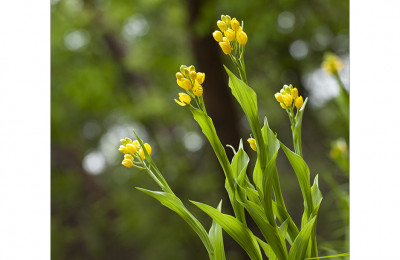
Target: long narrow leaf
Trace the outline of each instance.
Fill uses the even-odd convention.
[[[290,250],[289,255],[289,260],[302,260],[305,258],[307,247],[309,243],[313,227],[315,224],[316,217],[314,217],[308,222],[300,232],[296,239],[295,240]]]
[[[146,189],[138,188],[137,189],[151,196],[159,201],[163,205],[175,212],[182,217],[197,234],[200,238],[205,246],[209,254],[213,254],[213,247],[209,238],[208,234],[204,228],[198,220],[188,211],[179,198],[172,194],[167,192],[151,191]]]
[[[191,201],[193,203],[197,206],[207,214],[213,219],[234,239],[247,253],[251,259],[256,260],[261,260],[262,258],[261,252],[259,246],[255,237],[252,232],[248,229],[246,225],[242,224],[239,220],[229,215],[221,213],[216,209],[208,205],[202,203]]]
[[[211,242],[214,247],[214,259],[217,260],[226,260],[224,248],[223,239],[222,229],[220,225],[214,220],[213,219],[212,225],[209,231],[209,235],[210,239]],[[222,203],[222,199],[217,208],[218,211],[221,212]]]

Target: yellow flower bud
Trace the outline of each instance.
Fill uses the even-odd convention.
[[[190,77],[193,81],[194,80],[197,78],[197,73],[195,71],[191,71],[190,73]]]
[[[144,145],[146,150],[149,155],[151,155],[152,148],[151,147],[148,143],[145,143]],[[143,161],[145,159],[145,155],[142,148],[141,150],[140,148],[140,155]]]
[[[257,147],[256,142],[254,138],[250,138],[246,140],[249,142],[251,148],[255,151],[257,151]]]
[[[281,102],[280,105],[283,109],[287,109],[286,108],[284,104],[284,103]]]
[[[192,86],[192,85],[189,79],[184,78],[181,80],[177,80],[177,84],[184,89],[189,90]]]
[[[285,86],[284,84],[283,89],[286,93],[287,94],[291,95],[289,94],[291,94],[291,90],[290,86],[286,85]]]
[[[282,95],[283,103],[287,106],[285,107],[290,107],[292,105],[293,99],[291,95],[287,94],[286,95]]]
[[[303,98],[304,97],[300,96],[296,98],[295,103],[296,108],[299,109],[303,106]]]
[[[291,91],[291,96],[292,96],[295,101],[298,96],[298,92],[297,88],[293,88]]]
[[[190,104],[191,100],[190,96],[188,94],[184,93],[180,93],[178,94],[179,96],[179,100],[180,100],[179,102],[176,98],[175,101],[175,102],[181,106],[187,106],[185,105]]]
[[[235,39],[235,31],[231,29],[227,29],[224,33],[225,37],[230,41],[234,41]]]
[[[277,93],[276,92],[275,97],[278,102],[282,102],[283,101],[282,96],[282,94],[281,93]]]
[[[128,153],[128,151],[126,147],[127,146],[121,145],[118,150],[123,153],[126,154]]]
[[[194,65],[192,65],[188,68],[189,70],[189,72],[195,71],[195,69]]]
[[[192,90],[194,95],[198,96],[196,97],[201,97],[203,93],[203,89],[201,85],[199,84],[195,84],[195,85]]]
[[[205,79],[205,73],[198,72],[197,75],[196,79],[199,84],[203,84],[203,83]]]
[[[233,18],[231,21],[231,26],[234,31],[238,31],[240,27],[240,23],[238,22],[236,18]]]
[[[184,76],[184,73],[185,75],[184,70],[187,69],[187,66],[183,65],[181,65],[180,68],[181,75],[182,73]]]
[[[213,35],[214,39],[218,42],[221,42],[223,38],[223,36],[221,32],[219,31],[214,31]]]
[[[129,153],[134,154],[138,151],[138,147],[132,144],[128,144],[127,143],[126,148],[128,152]]]
[[[224,22],[228,25],[230,25],[231,21],[231,17],[229,15],[225,15],[225,19]]]
[[[181,80],[183,77],[182,73],[178,72],[177,71],[176,76],[177,80]]]
[[[134,164],[133,165],[133,161],[128,159],[124,159],[122,162],[122,166],[123,165],[128,168],[132,168]]]
[[[132,160],[134,159],[132,155],[128,154],[125,154],[124,157],[124,159],[130,160],[134,161]]]
[[[225,32],[223,31],[227,30],[227,24],[224,22],[220,20],[218,20],[217,23],[217,25],[222,32]]]
[[[237,40],[238,41],[240,45],[244,46],[247,42],[248,38],[246,33],[242,30],[241,29],[237,32],[236,36]]]
[[[230,43],[226,37],[223,38],[225,39],[221,42],[219,42],[219,44],[224,53],[228,55],[229,54],[231,53],[232,49]]]

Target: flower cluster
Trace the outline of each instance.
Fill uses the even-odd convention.
[[[324,55],[324,59],[322,63],[322,68],[327,72],[330,74],[337,74],[338,72],[339,71],[343,69],[343,63],[340,58],[336,55],[332,53],[327,53]]]
[[[288,85],[284,85],[282,89],[278,92],[275,95],[276,100],[278,101],[283,109],[289,110],[293,110],[295,105],[296,109],[300,109],[303,105],[303,97],[298,95],[298,91],[297,88],[293,88],[293,87],[290,83],[289,87]]]
[[[221,31],[215,31],[213,34],[214,39],[218,42],[220,46],[224,53],[228,55],[232,53],[232,49],[235,56],[241,52],[240,47],[246,45],[248,39],[247,35],[243,30],[236,18],[231,19],[230,15],[222,15],[220,20],[217,21],[217,25]]]
[[[192,65],[188,67],[183,64],[180,68],[180,72],[176,72],[177,84],[187,92],[185,93],[179,93],[179,101],[175,98],[175,102],[181,106],[189,105],[193,97],[200,108],[204,106],[202,97],[203,93],[203,89],[202,85],[205,79],[205,73],[200,72],[196,72],[195,67]]]
[[[127,137],[124,139],[120,140],[122,144],[119,148],[118,150],[123,153],[124,153],[124,160],[122,161],[122,165],[126,166],[127,168],[131,168],[134,166],[140,168],[140,165],[142,165],[145,158],[145,155],[143,150],[138,140],[133,141],[129,138]],[[147,143],[145,143],[144,146],[148,154],[150,155],[152,150],[150,145]]]

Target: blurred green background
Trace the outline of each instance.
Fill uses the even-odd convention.
[[[237,146],[241,137],[245,140],[249,137],[250,129],[243,114],[230,93],[222,64],[233,66],[211,36],[222,13],[244,21],[244,28],[249,38],[246,48],[245,59],[249,84],[257,92],[260,111],[260,123],[265,114],[272,128],[283,142],[292,147],[290,123],[285,112],[272,96],[285,84],[293,84],[309,101],[303,120],[303,155],[310,168],[312,178],[318,173],[324,198],[320,210],[317,230],[320,255],[348,252],[349,203],[348,198],[348,158],[333,160],[336,151],[330,152],[333,141],[341,138],[348,144],[348,124],[340,114],[335,98],[339,91],[336,81],[319,68],[325,51],[332,51],[341,57],[346,65],[340,76],[348,88],[349,16],[349,2],[329,0],[212,1],[178,0],[52,0],[51,19],[51,142],[52,178],[51,182],[52,230],[51,243],[52,259],[207,259],[207,252],[193,231],[175,214],[155,200],[133,188],[158,189],[149,177],[136,169],[127,169],[120,164],[123,156],[118,150],[120,138],[133,137],[132,129],[136,130],[143,140],[151,144],[153,149],[152,156],[174,191],[208,229],[212,220],[187,201],[191,199],[216,206],[222,197],[224,201],[223,212],[232,214],[224,187],[223,174],[210,146],[187,109],[178,106],[173,100],[180,91],[175,76],[181,64],[195,65],[197,71],[205,72],[204,97],[208,112],[213,119],[222,143]],[[284,154],[280,152],[278,159],[278,169],[286,205],[299,226],[303,208],[301,192],[294,174]],[[227,259],[247,259],[240,247],[225,234]],[[246,145],[246,149],[254,165],[255,153]],[[232,151],[228,148],[228,156],[232,156]]]

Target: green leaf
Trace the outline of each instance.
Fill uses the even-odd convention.
[[[236,99],[242,108],[247,118],[253,133],[254,137],[256,141],[258,153],[257,154],[258,158],[260,161],[262,170],[266,165],[266,158],[265,147],[261,132],[260,124],[258,116],[257,100],[257,96],[253,89],[246,84],[235,76],[228,68],[224,66],[229,76],[229,86],[231,89],[233,95]]]
[[[232,216],[219,212],[218,210],[208,205],[202,203],[191,201],[193,203],[197,206],[207,214],[213,219],[234,239],[247,253],[251,259],[261,260],[262,258],[261,252],[258,244],[256,238],[247,226],[243,224],[237,219]]]
[[[288,225],[289,225],[288,229],[287,238],[290,245],[292,245],[299,232],[299,231],[296,225],[293,221],[286,209],[274,201],[273,202],[273,209],[274,213],[278,218],[281,222],[288,220]]]
[[[289,255],[289,260],[303,260],[305,257],[306,252],[308,244],[309,243],[312,230],[316,222],[316,217],[314,217],[308,222],[300,232],[296,239],[295,240],[290,250]]]
[[[286,242],[285,237],[286,239],[287,232],[289,225],[290,220],[288,219],[284,221],[278,229],[279,230],[278,234],[285,251],[287,251]]]
[[[340,254],[327,256],[317,257],[309,258],[305,258],[305,260],[321,259],[328,258],[339,257],[343,257],[350,256],[350,253],[344,253]]]
[[[272,202],[272,175],[277,174],[276,171],[276,165],[275,161],[278,153],[278,151],[277,151],[268,163],[265,169],[262,178],[263,176],[262,189],[262,202],[269,224],[271,224],[274,228],[276,225],[275,218],[273,213]]]
[[[220,225],[214,220],[213,219],[212,225],[209,231],[209,235],[210,239],[211,242],[214,247],[214,259],[217,260],[224,260],[226,259],[224,249],[223,238],[222,229]],[[221,212],[222,200],[221,200],[217,208],[218,211]]]
[[[189,107],[189,108],[193,115],[195,120],[197,121],[202,130],[202,131],[209,141],[222,167],[231,189],[234,189],[234,180],[232,170],[227,156],[224,148],[221,143],[220,139],[219,139],[214,126],[211,118],[205,113],[201,110]]]
[[[262,207],[250,201],[246,201],[246,202],[242,204],[246,209],[256,224],[259,228],[264,237],[272,249],[275,255],[280,259],[287,259],[288,257],[287,252],[284,248],[282,244],[276,228],[269,224],[267,218],[265,217],[265,213]]]
[[[232,160],[231,165],[232,171],[236,179],[237,179],[242,172],[245,174],[249,161],[249,158],[247,154],[243,149],[243,143],[241,138],[238,151],[235,154]]]
[[[163,205],[175,212],[185,220],[189,225],[197,234],[200,238],[205,246],[209,254],[213,254],[214,250],[208,235],[206,231],[199,221],[189,212],[183,204],[181,200],[173,194],[165,192],[153,191],[145,189],[139,188],[137,186],[137,189],[151,196],[159,201]]]
[[[279,142],[274,133],[269,127],[267,117],[264,117],[264,125],[262,129],[262,133],[264,141],[267,147],[267,161],[271,160],[271,159],[278,150],[279,150],[280,146]]]
[[[311,195],[310,182],[310,172],[308,167],[303,158],[289,149],[281,142],[280,143],[280,144],[288,159],[296,175],[302,192],[303,198],[305,202],[305,209],[307,212],[307,216],[310,216],[313,210],[313,204]]]
[[[274,253],[274,252],[271,247],[271,246],[266,243],[260,239],[258,237],[257,240],[263,249],[265,253],[269,260],[279,260]]]
[[[295,150],[295,151],[298,155],[302,156],[301,135],[302,119],[306,104],[307,104],[308,98],[306,98],[301,108],[299,109],[296,117],[297,117],[294,129],[293,130],[293,139]]]

